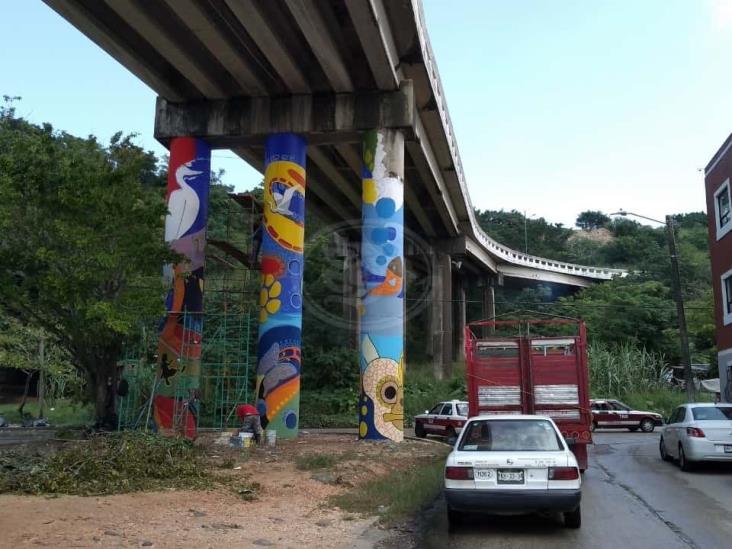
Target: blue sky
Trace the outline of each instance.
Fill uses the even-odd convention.
[[[705,209],[702,169],[732,129],[732,0],[425,0],[425,9],[429,33],[436,55],[458,141],[473,205],[482,209],[516,209],[571,226],[578,212],[591,208],[611,212],[621,208],[658,218],[670,213]],[[139,133],[139,143],[160,153],[164,152],[152,137],[155,95],[120,65],[38,0],[0,0],[0,94],[23,96],[17,111],[35,122],[50,121],[55,127],[80,135],[94,134],[106,141],[117,130]],[[225,181],[243,190],[257,183],[261,177],[228,151],[215,151],[212,166],[226,169]]]

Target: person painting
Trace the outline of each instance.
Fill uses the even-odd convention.
[[[253,433],[254,439],[257,444],[260,444],[262,437],[262,430],[259,413],[255,407],[249,404],[242,404],[237,406],[236,411],[237,415],[241,422],[241,425],[238,431],[240,433]]]

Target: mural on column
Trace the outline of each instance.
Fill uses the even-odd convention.
[[[182,434],[192,439],[196,436],[197,415],[196,404],[199,386],[203,309],[204,272],[208,199],[210,180],[210,146],[205,142],[197,138],[184,137],[171,140],[167,192],[168,214],[165,221],[165,239],[173,250],[186,258],[181,263],[164,267],[164,276],[171,286],[166,298],[167,314],[161,323],[158,348],[159,382],[153,405],[154,411],[153,418],[158,431],[167,434]]]
[[[403,225],[404,221],[403,198],[404,189],[401,175],[388,170],[387,151],[384,132],[371,131],[365,135],[363,145],[363,165],[362,246],[361,251],[363,283],[366,291],[361,301],[360,357],[361,379],[361,393],[359,407],[359,437],[363,439],[389,439],[400,442],[403,438],[403,397],[404,305],[405,287],[403,249]]]
[[[265,162],[263,237],[261,249],[261,286],[259,300],[259,327],[256,403],[263,428],[276,430],[279,438],[291,438],[297,436],[300,392],[303,259],[306,176],[306,141],[299,136],[290,133],[272,134],[266,141]]]

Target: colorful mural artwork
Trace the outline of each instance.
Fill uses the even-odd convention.
[[[403,363],[404,341],[404,262],[403,251],[404,197],[403,168],[393,169],[388,158],[390,141],[389,131],[371,131],[366,134],[363,141],[362,264],[362,274],[365,291],[361,301],[360,346],[361,392],[359,407],[359,437],[363,439],[380,439],[403,440]]]
[[[204,270],[208,198],[210,182],[210,147],[206,142],[196,138],[182,137],[171,140],[167,193],[168,214],[165,221],[165,239],[173,250],[185,257],[184,262],[164,267],[164,274],[171,287],[166,299],[167,314],[161,323],[158,348],[159,382],[156,396],[153,403],[153,418],[158,431],[165,434],[182,434],[190,438],[195,438],[200,368],[203,310]]]
[[[306,141],[301,137],[291,133],[269,135],[265,148],[264,228],[261,249],[261,286],[259,300],[259,327],[256,403],[263,428],[276,430],[278,438],[294,438],[298,433],[301,359],[302,294],[304,229],[306,176]]]

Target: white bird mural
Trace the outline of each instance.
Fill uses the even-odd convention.
[[[272,191],[272,195],[274,203],[274,207],[271,208],[274,213],[278,213],[290,217],[294,216],[290,206],[293,197],[298,190],[298,187],[294,186],[290,186],[285,189],[284,193],[282,193],[280,188],[273,187]]]
[[[175,179],[180,188],[171,192],[168,201],[169,213],[166,217],[165,226],[165,242],[175,241],[185,234],[193,225],[199,212],[200,202],[198,195],[192,187],[187,184],[186,180],[200,175],[204,172],[191,169],[191,165],[197,160],[193,160],[178,167],[175,173]]]

